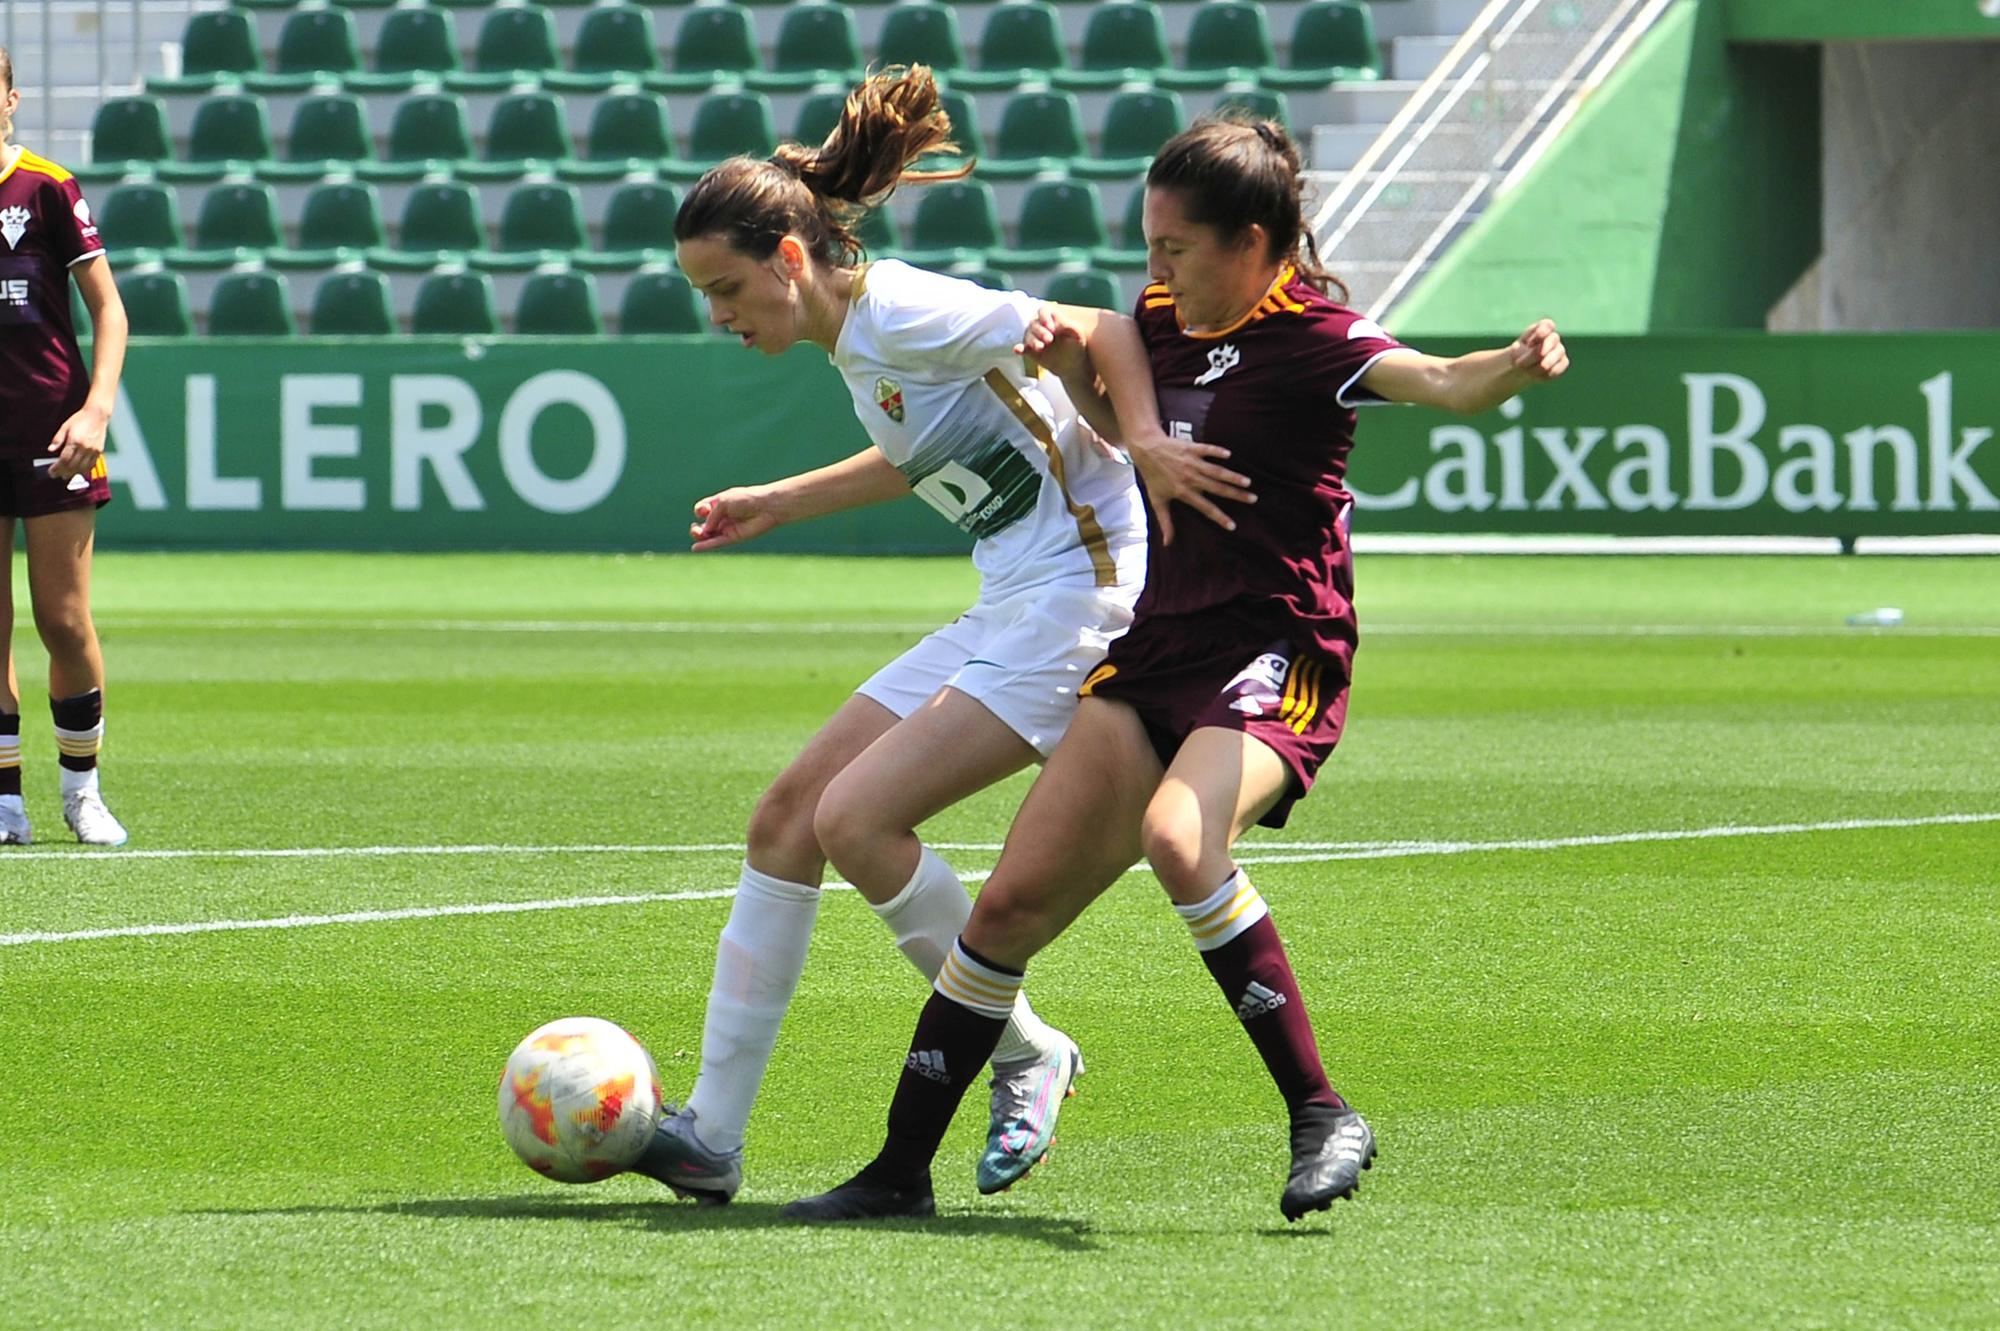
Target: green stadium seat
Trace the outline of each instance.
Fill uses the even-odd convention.
[[[338,80],[363,68],[354,18],[343,9],[335,8],[300,9],[287,17],[278,37],[271,72],[246,74],[244,81],[252,90],[263,92],[299,91],[321,81]]]
[[[475,42],[473,68],[446,75],[445,83],[448,88],[467,91],[505,88],[518,82],[537,81],[546,73],[559,67],[555,27],[546,9],[536,5],[495,9],[482,23]]]
[[[980,263],[966,263],[952,266],[946,270],[949,275],[971,281],[983,287],[998,291],[1013,291],[1019,289],[1012,276],[1006,272]]]
[[[887,207],[879,207],[870,210],[864,214],[854,232],[867,254],[873,256],[893,254],[900,248],[900,239],[893,215]]]
[[[1293,31],[1288,66],[1262,72],[1262,83],[1273,89],[1318,90],[1340,81],[1367,81],[1381,78],[1382,63],[1369,8],[1358,0],[1315,0],[1300,11]]]
[[[283,268],[325,269],[339,263],[361,261],[372,251],[388,245],[378,197],[370,184],[347,182],[333,182],[320,185],[307,196],[301,212],[297,248],[273,250],[266,255],[267,265]]]
[[[227,273],[220,278],[211,297],[207,333],[211,337],[239,337],[288,338],[295,335],[296,327],[290,304],[287,285],[281,275],[265,271]]]
[[[1129,194],[1120,229],[1119,243],[1106,245],[1093,252],[1092,262],[1097,267],[1118,272],[1145,271],[1149,263],[1143,225],[1143,207],[1145,192],[1144,188],[1133,188]]]
[[[570,262],[591,271],[629,271],[670,260],[675,246],[673,227],[679,204],[679,195],[671,186],[645,181],[632,181],[617,188],[606,201],[603,212],[601,249],[573,254]]]
[[[1092,268],[1065,269],[1052,275],[1042,293],[1049,301],[1066,305],[1123,311],[1125,306],[1117,277],[1107,272]]]
[[[800,103],[791,137],[795,141],[811,146],[820,145],[838,124],[847,96],[846,90],[811,92]]]
[[[1066,170],[1072,159],[1083,157],[1087,151],[1079,107],[1074,95],[1065,91],[1043,90],[1018,93],[1006,102],[991,153],[980,162],[979,173],[995,180],[1024,179],[1051,172]]]
[[[146,85],[148,92],[197,92],[239,82],[259,69],[256,36],[251,15],[242,9],[231,8],[192,14],[182,33],[182,73],[176,77],[148,77]]]
[[[496,249],[473,253],[471,263],[484,270],[500,272],[524,272],[549,262],[567,262],[571,254],[589,249],[579,196],[572,186],[554,183],[524,185],[512,190],[502,208]]]
[[[1215,90],[1232,81],[1260,79],[1275,67],[1275,55],[1263,7],[1254,0],[1206,0],[1197,7],[1187,35],[1183,68],[1163,68],[1155,73],[1155,82],[1164,87],[1193,90]]]
[[[1151,82],[1156,71],[1171,65],[1164,20],[1158,7],[1147,0],[1115,0],[1092,8],[1084,33],[1079,68],[1058,72],[1053,78],[1058,87],[1076,90],[1110,88],[1134,81]]]
[[[549,91],[509,93],[495,103],[489,123],[484,157],[476,162],[460,162],[456,171],[462,178],[487,181],[518,179],[532,171],[550,171],[574,155],[561,99]]]
[[[297,8],[302,0],[233,0],[238,7],[253,11],[268,12],[279,12]]]
[[[864,61],[854,19],[843,5],[813,2],[797,5],[787,10],[778,30],[770,70],[747,75],[751,87],[771,91],[804,89],[825,81],[858,82]]]
[[[465,184],[432,182],[415,187],[406,199],[395,245],[370,252],[370,266],[392,272],[426,271],[446,262],[464,263],[471,253],[484,249],[486,241],[477,194]]]
[[[966,158],[982,157],[985,148],[976,103],[966,92],[948,89],[941,92],[940,103],[950,119],[953,139]]]
[[[180,248],[185,244],[174,190],[158,184],[145,182],[115,187],[100,201],[95,213],[101,238],[113,261],[120,266],[158,260],[164,251]]]
[[[397,4],[399,0],[331,0],[335,4],[348,9],[387,9]],[[267,0],[267,3],[275,1]]]
[[[170,250],[165,259],[173,268],[189,270],[218,270],[261,258],[264,252],[283,245],[275,198],[269,186],[258,183],[230,183],[213,186],[204,195],[197,213],[192,248]]]
[[[942,74],[953,74],[964,69],[967,64],[954,10],[950,6],[930,0],[905,0],[894,5],[886,15],[877,42],[877,65],[925,65]]]
[[[155,169],[162,179],[187,182],[216,181],[226,174],[248,172],[272,161],[273,154],[264,99],[250,94],[220,94],[204,98],[197,106],[192,123],[185,161],[160,162]]]
[[[705,333],[707,327],[700,310],[691,283],[678,271],[650,271],[636,274],[627,285],[620,305],[619,324],[622,335],[664,335]]]
[[[80,341],[88,339],[94,335],[93,321],[79,287],[73,281],[69,285],[69,306],[74,334]]]
[[[283,160],[260,165],[259,176],[267,180],[280,181],[316,180],[338,169],[350,169],[373,159],[373,145],[362,100],[351,93],[314,93],[300,100],[295,108]]]
[[[996,265],[1033,269],[1087,261],[1093,252],[1110,244],[1096,187],[1085,181],[1053,180],[1034,183],[1024,198],[1017,231],[1018,243],[1015,247],[988,248],[988,260]]]
[[[1115,94],[1106,108],[1098,156],[1073,159],[1070,168],[1072,174],[1092,179],[1135,179],[1143,176],[1160,146],[1187,126],[1187,115],[1178,93],[1156,89],[1126,89]]]
[[[439,7],[450,9],[483,9],[492,7],[497,0],[428,0],[429,4]]]
[[[375,337],[395,335],[397,328],[386,279],[379,274],[370,272],[342,272],[330,274],[320,281],[315,291],[309,318],[309,328],[312,336],[363,336]]]
[[[658,171],[661,161],[675,156],[667,103],[658,94],[636,91],[611,93],[599,99],[592,113],[584,157],[563,163],[558,172],[565,179],[580,181],[613,180],[633,173]]]
[[[127,315],[130,332],[135,336],[186,337],[193,333],[193,322],[184,278],[179,273],[168,271],[122,271],[117,274],[117,286]]]
[[[416,295],[412,317],[412,333],[469,336],[498,334],[500,330],[491,279],[482,273],[452,272],[433,274],[423,280]]]
[[[410,89],[425,81],[440,80],[461,70],[451,22],[439,8],[394,8],[384,16],[376,38],[374,70],[364,73],[350,73],[344,81],[348,87],[365,90],[397,91]]]
[[[147,95],[107,99],[96,111],[91,126],[91,163],[74,171],[78,178],[88,183],[112,182],[151,170],[156,163],[173,157],[164,107],[158,99]]]
[[[695,179],[708,167],[737,154],[768,158],[777,148],[770,103],[763,94],[748,92],[709,93],[697,106],[689,133],[689,160],[662,164],[662,173],[676,179]]]
[[[465,100],[453,93],[420,93],[400,99],[393,116],[382,159],[358,164],[356,172],[365,179],[387,181],[413,181],[471,158],[472,150]]]
[[[742,77],[758,68],[757,43],[749,12],[736,4],[701,4],[684,13],[675,35],[670,71],[649,74],[646,85],[660,91],[694,92],[708,89],[727,79]]]
[[[1011,89],[1033,80],[1044,80],[1067,65],[1058,15],[1054,7],[1039,0],[1008,0],[992,9],[986,21],[980,40],[978,70],[959,70],[950,75],[954,87],[972,90]]]
[[[536,273],[523,285],[516,308],[514,331],[517,336],[600,337],[604,331],[594,279],[586,272],[563,271]]]
[[[991,186],[979,180],[959,180],[924,186],[913,217],[907,251],[901,256],[918,265],[933,267],[965,262],[983,262],[984,251],[1001,243],[997,206]]]
[[[1256,118],[1272,120],[1282,126],[1289,126],[1291,122],[1288,100],[1284,92],[1252,86],[1235,85],[1226,88],[1216,96],[1213,108],[1216,113],[1245,113]]]
[[[552,71],[543,78],[544,86],[567,91],[603,91],[621,82],[634,82],[659,70],[660,62],[651,13],[635,4],[617,4],[587,12],[578,30],[569,70]]]

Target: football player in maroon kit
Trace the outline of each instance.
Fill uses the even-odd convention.
[[[971,1073],[986,1059],[1028,963],[1141,855],[1152,868],[1282,1094],[1291,1120],[1291,1165],[1279,1205],[1289,1221],[1353,1194],[1376,1151],[1372,1130],[1328,1083],[1297,981],[1264,902],[1230,854],[1233,841],[1252,825],[1281,826],[1340,737],[1357,638],[1344,473],[1360,406],[1399,401],[1479,413],[1568,368],[1554,325],[1540,321],[1508,347],[1447,359],[1421,355],[1327,293],[1346,290],[1321,268],[1303,217],[1299,152],[1274,122],[1210,117],[1165,144],[1148,172],[1143,212],[1152,278],[1135,311],[1168,434],[1222,447],[1256,501],[1237,503],[1235,528],[1197,521],[1169,540],[1156,492],[1147,581],[1132,626],[1084,683],[1078,714],[1018,812],[1001,856],[920,1017],[894,1097],[882,1152],[847,1184],[784,1208],[793,1219],[836,1220],[934,1213],[930,1165]],[[1136,436],[1159,422],[1115,419],[1091,382],[1082,333],[1046,312],[1024,340],[1101,432]],[[1155,469],[1142,447],[1133,459],[1148,482]]]
[[[64,821],[82,843],[122,845],[127,835],[98,792],[97,756],[102,733],[103,662],[88,603],[95,512],[111,495],[103,456],[107,424],[116,396],[127,338],[127,321],[92,215],[71,173],[11,141],[13,115],[20,102],[9,54],[0,47],[0,261],[0,348],[5,350],[0,390],[0,529],[11,552],[16,518],[25,527],[30,593],[36,625],[49,656],[51,705],[60,757]],[[0,566],[0,644],[6,656],[5,691],[0,696],[0,843],[27,843],[32,835],[22,800],[19,741],[20,703],[12,653],[11,556]],[[93,364],[87,372],[72,323],[68,284],[73,277],[94,323]]]

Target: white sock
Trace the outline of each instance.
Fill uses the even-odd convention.
[[[702,1037],[701,1068],[686,1105],[696,1116],[699,1140],[712,1151],[727,1152],[740,1149],[750,1113],[774,1046],[778,1030],[802,972],[821,894],[816,888],[767,876],[744,865],[729,919],[720,937]]]
[[[935,981],[958,937],[971,917],[971,902],[966,890],[949,865],[927,847],[922,847],[916,872],[905,888],[887,903],[869,904],[893,933],[896,945],[928,980]],[[1023,1062],[1059,1048],[1063,1037],[1035,1014],[1024,994],[1016,996],[1013,1011],[993,1056],[993,1063]]]
[[[61,795],[67,796],[87,790],[96,790],[99,785],[99,771],[95,767],[82,771],[76,771],[66,767],[59,767]]]

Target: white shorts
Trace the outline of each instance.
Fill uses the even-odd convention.
[[[1101,661],[1111,642],[1130,626],[1139,588],[1050,588],[1033,591],[998,603],[980,602],[888,664],[855,690],[902,718],[910,715],[947,685],[976,699],[1045,757],[1053,751],[1075,713],[1082,679]]]

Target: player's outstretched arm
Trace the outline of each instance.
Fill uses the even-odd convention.
[[[894,499],[909,492],[907,480],[871,445],[841,462],[763,485],[732,488],[696,501],[690,532],[694,552],[723,548],[759,536],[782,524]]]
[[[90,473],[102,458],[109,419],[117,397],[128,336],[128,320],[107,260],[97,256],[70,269],[92,319],[93,336],[91,388],[84,404],[59,427],[46,450],[57,455],[49,473],[56,481]]]
[[[1475,414],[1492,409],[1535,384],[1560,377],[1569,367],[1567,351],[1553,322],[1543,318],[1507,347],[1470,353],[1454,358],[1433,357],[1413,350],[1398,350],[1384,355],[1360,379],[1363,387],[1385,400],[1437,407],[1464,414]]]
[[[1183,502],[1228,531],[1236,524],[1215,500],[1255,503],[1249,479],[1221,465],[1230,450],[1201,442],[1172,438],[1162,427],[1148,358],[1135,321],[1113,312],[1069,306],[1049,306],[1029,328],[1021,349],[1060,376],[1073,402],[1100,434],[1126,447],[1142,477],[1163,545],[1173,540],[1172,504]]]

